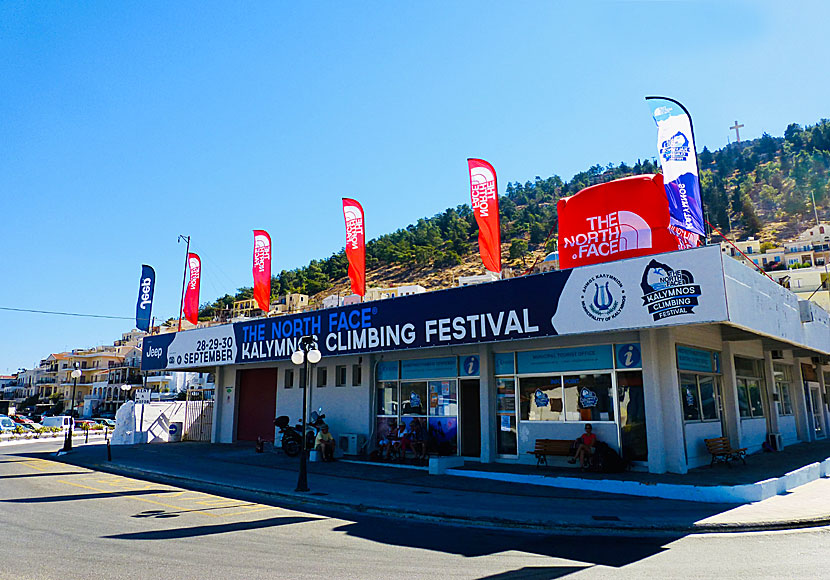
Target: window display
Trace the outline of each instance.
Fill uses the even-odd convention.
[[[615,420],[613,404],[613,387],[610,373],[598,373],[594,374],[560,375],[541,377],[519,377],[520,388],[521,420],[538,421],[562,421],[611,422]]]

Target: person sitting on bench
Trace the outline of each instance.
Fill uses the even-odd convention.
[[[315,448],[324,462],[329,461],[334,461],[334,456],[335,444],[333,436],[329,432],[328,425],[323,424],[320,431],[317,435],[315,441]]]
[[[583,468],[587,467],[591,457],[594,453],[596,448],[597,436],[592,433],[592,424],[585,424],[585,432],[577,440],[579,444],[575,453],[575,456],[569,459],[569,463],[576,463],[578,460]]]

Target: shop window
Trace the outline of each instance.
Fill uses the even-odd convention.
[[[456,380],[444,380],[442,381],[429,381],[428,385],[429,397],[429,416],[458,416],[458,402]]]
[[[416,382],[402,382],[401,386],[400,415],[426,415],[427,387],[427,383],[422,381]]]
[[[763,417],[764,413],[761,401],[759,380],[751,379],[739,378],[737,381],[740,417],[747,418]]]
[[[700,395],[701,413],[702,420],[718,420],[719,417],[718,408],[719,401],[717,395],[715,377],[711,376],[698,376],[698,383]]]
[[[786,365],[774,364],[774,397],[777,409],[779,415],[793,415],[791,399],[792,368]]]
[[[685,421],[700,421],[700,403],[696,377],[695,375],[687,374],[680,374],[680,389],[681,399]]]
[[[751,377],[758,377],[758,363],[761,361],[740,357],[735,357],[734,360],[736,374],[740,376]]]
[[[346,386],[347,371],[347,367],[344,365],[339,365],[335,367],[335,386]]]
[[[563,411],[564,407],[560,375],[552,377],[524,377],[520,379],[520,394],[521,420],[540,421],[560,421],[564,419]]]
[[[735,366],[737,378],[737,382],[739,413],[742,418],[749,418],[762,417],[765,415],[761,398],[761,386],[763,379],[763,374],[761,366],[761,361],[740,357],[735,357]]]
[[[690,373],[681,373],[679,383],[682,409],[685,421],[718,421],[722,411],[720,407],[721,403],[719,395],[719,381],[716,376]]]
[[[294,377],[294,369],[285,369],[284,380],[284,388],[288,389],[293,387]]]
[[[324,367],[317,367],[317,376],[316,387],[325,387],[327,383],[327,367],[323,366]]]
[[[398,390],[396,382],[380,382],[377,388],[377,414],[383,416],[389,415],[398,416]]]
[[[377,414],[377,445],[382,448],[389,439],[390,434],[394,434],[400,424],[405,425],[408,431],[413,431],[417,422],[426,435],[427,450],[442,455],[455,455],[458,451],[457,381],[452,379],[430,381],[381,381],[377,383],[376,392]]]
[[[428,382],[429,409],[427,448],[441,455],[457,455],[458,435],[458,405],[457,380],[435,380]]]
[[[540,421],[606,421],[611,422],[615,420],[613,406],[613,388],[610,374],[600,373],[546,377],[520,377],[520,392],[521,420]]]
[[[358,364],[352,365],[352,386],[360,386],[362,383],[362,365]]]
[[[563,376],[563,387],[565,398],[565,421],[614,421],[612,385],[610,374],[580,374],[580,375]]]

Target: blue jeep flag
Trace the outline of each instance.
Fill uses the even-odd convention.
[[[139,288],[138,299],[136,309],[136,328],[149,332],[150,325],[155,279],[155,273],[152,267],[147,265],[142,265],[142,271]]]
[[[663,172],[664,184],[669,204],[670,218],[670,225],[701,236],[706,236],[704,222],[694,139],[691,118],[686,109],[678,102],[662,97],[646,97],[659,132],[657,141],[660,161]]]

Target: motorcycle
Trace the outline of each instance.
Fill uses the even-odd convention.
[[[302,428],[301,420],[297,425],[291,427],[289,417],[286,415],[276,417],[274,424],[280,431],[282,435],[281,440],[282,448],[286,455],[293,457],[298,456],[302,449],[302,440],[301,436]],[[317,433],[324,423],[325,416],[322,412],[322,408],[318,408],[318,411],[311,413],[310,421],[306,425],[306,450],[313,449]]]
[[[307,440],[306,448],[310,450],[315,448],[314,447],[317,435],[320,431],[325,422],[324,420],[326,416],[322,411],[322,408],[318,408],[318,410],[311,413],[310,420],[307,424],[306,442]]]

